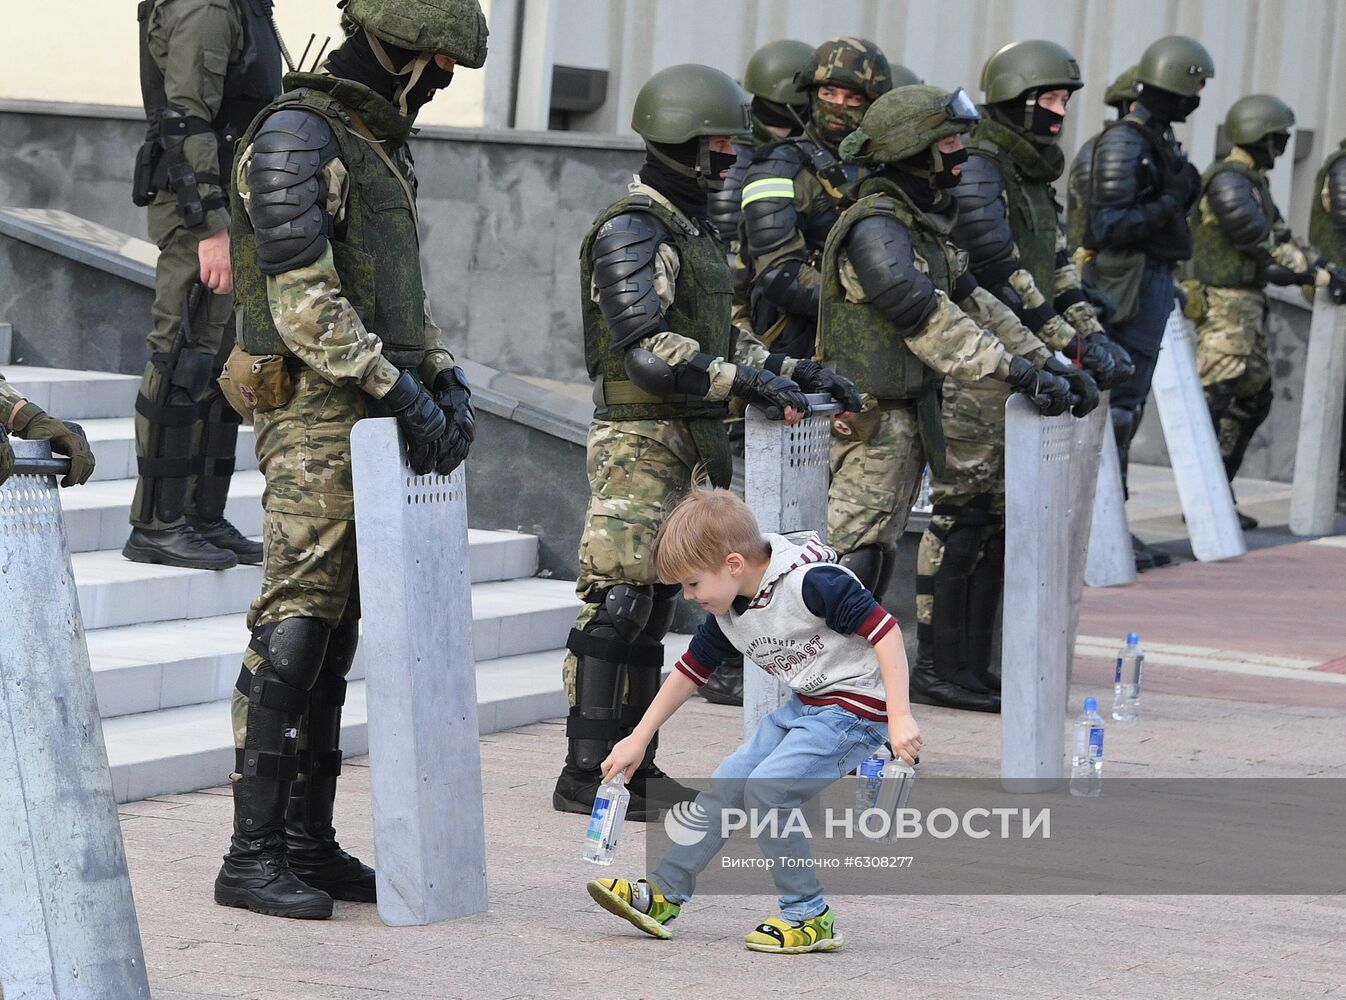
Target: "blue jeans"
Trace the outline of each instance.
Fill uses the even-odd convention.
[[[705,811],[709,825],[706,835],[692,846],[673,845],[662,857],[651,878],[670,901],[680,905],[693,895],[697,877],[720,852],[723,844],[721,813],[726,809],[756,810],[760,815],[777,808],[783,818],[818,792],[821,782],[843,778],[887,738],[887,724],[867,721],[838,706],[808,706],[792,695],[789,701],[764,718],[751,738],[722,762],[712,777],[711,788],[697,796],[696,804]],[[775,837],[765,830],[757,839],[764,858],[776,860],[771,870],[778,892],[782,917],[794,923],[815,917],[828,907],[812,865],[779,863],[784,858],[803,860],[812,857],[808,838],[799,829]]]
[[[1142,274],[1137,315],[1124,324],[1115,324],[1108,329],[1108,336],[1127,350],[1135,364],[1136,372],[1127,383],[1111,390],[1110,406],[1135,410],[1143,407],[1148,396],[1167,319],[1174,307],[1173,264],[1148,260]]]

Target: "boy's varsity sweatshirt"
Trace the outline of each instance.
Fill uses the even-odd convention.
[[[738,597],[726,615],[706,617],[676,667],[699,686],[704,684],[717,666],[739,653],[792,688],[802,702],[812,705],[836,705],[870,721],[887,722],[886,696],[873,646],[897,624],[849,570],[837,564],[837,554],[811,534],[800,544],[778,534],[765,534],[772,556],[756,597]]]

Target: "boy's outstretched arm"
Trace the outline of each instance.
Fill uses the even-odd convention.
[[[912,764],[921,748],[922,740],[919,729],[912,715],[909,699],[909,680],[907,659],[900,629],[893,627],[874,646],[886,694],[889,740],[893,753]]]
[[[700,685],[676,668],[663,683],[655,698],[631,734],[619,741],[601,765],[603,780],[608,781],[620,770],[628,781],[632,774],[642,761],[649,743],[657,731],[693,694]]]

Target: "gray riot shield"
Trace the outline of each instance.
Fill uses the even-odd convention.
[[[1176,305],[1168,317],[1152,382],[1152,392],[1155,400],[1194,555],[1203,562],[1240,557],[1247,552],[1196,367],[1194,333],[1190,323]]]
[[[841,407],[825,394],[810,394],[811,416],[793,426],[769,418],[755,406],[748,407],[745,420],[745,501],[754,514],[762,531],[784,534],[810,529],[826,540],[827,505],[830,465],[831,422]],[[789,688],[759,668],[744,670],[744,738],[751,736],[763,718],[789,698]]]
[[[0,996],[111,1000],[149,996],[148,982],[90,664],[49,446],[45,442],[12,441],[17,461],[15,474],[0,488],[0,716]]]
[[[484,911],[487,907],[483,807],[471,607],[465,479],[461,466],[450,476],[416,475],[408,468],[395,419],[360,420],[351,432],[363,632],[360,650],[365,666],[379,915],[390,926],[418,925]]]
[[[1110,393],[1101,393],[1100,404],[1086,417],[1074,420],[1072,448],[1069,466],[1069,593],[1070,623],[1068,635],[1067,685],[1072,673],[1075,638],[1077,634],[1086,565],[1087,552],[1094,516],[1094,499],[1097,488],[1104,428],[1109,422],[1109,407]]]
[[[1104,419],[1102,443],[1092,523],[1090,527],[1084,580],[1089,587],[1105,587],[1131,584],[1137,580],[1135,562],[1126,515],[1120,465],[1115,436],[1110,419]]]
[[[1063,777],[1064,727],[1068,681],[1071,551],[1068,515],[1071,491],[1071,458],[1075,445],[1077,419],[1068,414],[1044,418],[1023,395],[1012,394],[1006,403],[1005,448],[1006,521],[1002,646],[1002,779],[1021,781],[1014,787],[1050,787]]]
[[[1297,535],[1320,535],[1332,533],[1335,525],[1343,408],[1343,388],[1346,384],[1346,307],[1334,305],[1327,288],[1319,288],[1316,293],[1310,332],[1292,491],[1289,524],[1291,532]]]

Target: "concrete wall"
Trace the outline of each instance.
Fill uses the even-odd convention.
[[[480,362],[511,372],[570,380],[584,378],[579,320],[578,247],[597,212],[621,194],[641,160],[636,140],[566,134],[426,128],[414,143],[420,187],[423,268],[435,313],[453,347]],[[0,102],[0,206],[58,208],[133,236],[145,237],[145,213],[130,202],[130,171],[143,131],[143,116],[137,110]]]

